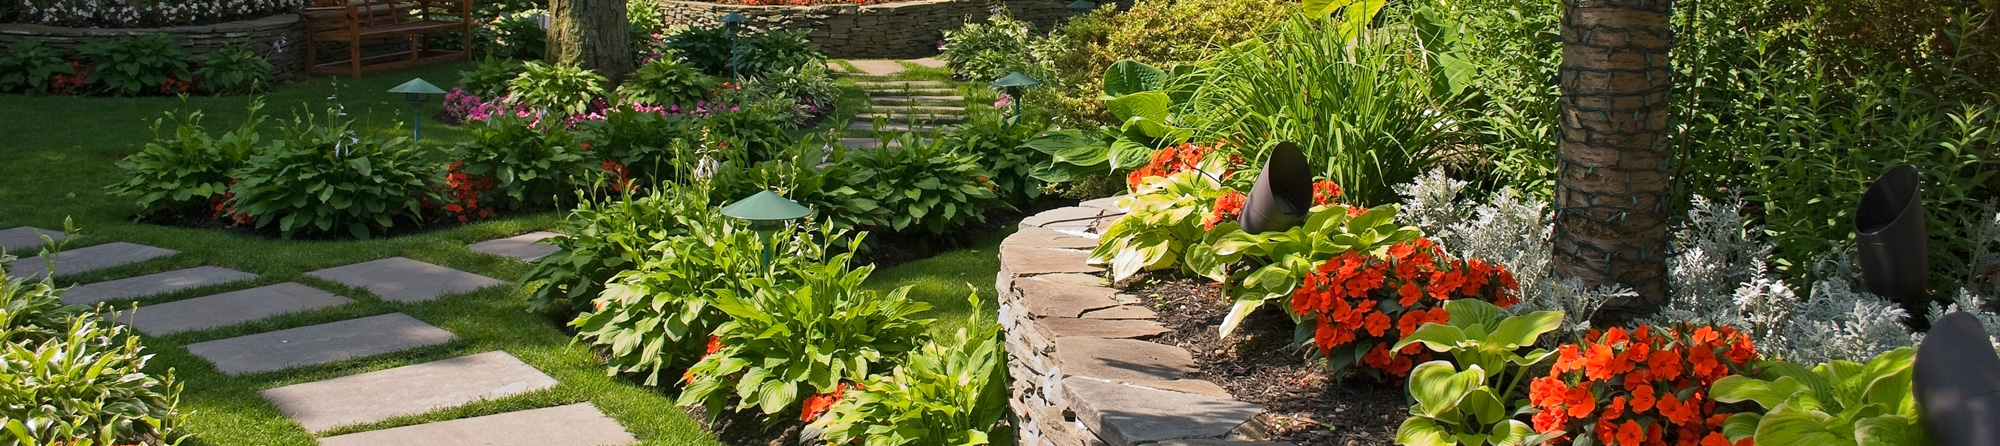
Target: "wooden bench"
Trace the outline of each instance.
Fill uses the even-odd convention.
[[[310,74],[336,74],[347,73],[357,78],[365,71],[395,68],[451,60],[470,60],[472,44],[472,0],[317,0],[315,5],[302,8],[301,15],[305,19],[307,37],[306,64]],[[407,53],[392,53],[364,58],[361,53],[364,41],[372,41],[408,37],[410,49]],[[459,32],[462,40],[459,51],[426,49],[426,38],[431,34]],[[348,59],[322,63],[318,59],[318,50],[321,42],[342,42],[348,45]]]

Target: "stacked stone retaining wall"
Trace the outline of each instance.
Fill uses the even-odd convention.
[[[189,55],[199,55],[234,46],[242,45],[270,61],[273,67],[270,77],[274,80],[286,80],[301,76],[304,71],[304,51],[305,39],[303,23],[297,14],[282,14],[263,18],[206,25],[153,28],[73,28],[32,24],[10,23],[0,24],[0,48],[6,48],[23,39],[34,38],[51,47],[71,51],[84,42],[140,35],[165,34],[172,36]]]
[[[1122,215],[1109,198],[1049,211],[1022,220],[1019,231],[1002,242],[999,253],[1002,267],[996,282],[1000,303],[998,310],[1010,359],[1011,403],[1022,446],[1148,445],[1165,446],[1276,445],[1263,442],[1262,406],[1235,400],[1223,387],[1211,382],[1186,378],[1195,367],[1193,356],[1183,348],[1146,341],[1168,331],[1141,298],[1121,293],[1102,278],[1103,269],[1085,264],[1089,250],[1097,244],[1096,235]]]
[[[1068,9],[1069,0],[924,0],[863,5],[759,6],[731,5],[694,1],[659,0],[666,24],[673,26],[712,26],[724,15],[734,12],[750,18],[748,26],[758,29],[810,30],[810,39],[832,58],[914,58],[935,55],[944,30],[959,27],[969,19],[982,20],[1004,7],[1015,18],[1035,24],[1039,29],[1046,31],[1077,12]],[[1131,0],[1123,0],[1120,5],[1129,5]]]

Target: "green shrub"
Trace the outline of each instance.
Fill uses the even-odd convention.
[[[887,147],[850,153],[843,162],[854,170],[845,184],[860,186],[861,196],[890,211],[874,225],[893,230],[921,229],[937,234],[976,222],[985,222],[985,212],[993,208],[1011,208],[994,193],[995,186],[974,155],[949,151],[939,142],[919,143],[913,138],[905,138],[901,147]]]
[[[672,105],[691,106],[707,97],[708,93],[719,85],[720,81],[682,63],[663,58],[646,64],[634,72],[617,90],[618,97],[624,101],[641,104],[667,106]]]
[[[510,100],[531,107],[541,108],[552,114],[563,115],[580,114],[587,111],[594,100],[608,96],[604,86],[609,82],[605,78],[591,71],[572,64],[553,64],[536,61],[524,63],[522,73],[509,82]]]
[[[1270,26],[1281,22],[1299,8],[1295,2],[1265,0],[1140,0],[1123,12],[1108,4],[1087,15],[1073,19],[1054,32],[1041,55],[1034,56],[1056,69],[1050,76],[1040,76],[1046,83],[1024,99],[1035,105],[1052,110],[1060,121],[1075,128],[1111,124],[1109,114],[1098,100],[1103,73],[1115,62],[1127,59],[1162,67],[1193,63],[1238,42],[1263,35]]]
[[[699,142],[703,123],[700,119],[686,115],[666,115],[657,112],[636,110],[628,104],[614,107],[604,113],[605,120],[584,121],[578,128],[577,139],[587,144],[601,158],[605,158],[616,163],[642,185],[663,181],[678,181],[688,177],[693,166],[687,161],[692,159]]]
[[[883,294],[862,286],[874,266],[848,267],[852,252],[858,251],[861,237],[853,237],[845,252],[820,262],[785,265],[789,279],[754,277],[743,279],[742,288],[716,288],[709,303],[730,318],[716,329],[716,349],[688,370],[688,384],[677,400],[683,406],[703,405],[713,418],[735,399],[739,410],[755,407],[768,416],[784,412],[807,396],[834,393],[846,382],[859,382],[880,366],[917,347],[930,320],[913,318],[931,306],[908,298],[908,285]],[[838,234],[825,234],[826,239],[840,239]]]
[[[578,189],[589,162],[582,147],[573,133],[559,125],[535,125],[528,119],[504,113],[471,128],[470,140],[454,145],[448,152],[449,157],[462,163],[456,165],[459,171],[470,175],[493,179],[493,188],[502,195],[485,201],[512,209],[550,206]]]
[[[708,146],[720,149],[728,157],[745,157],[753,161],[771,159],[777,156],[793,144],[794,139],[788,129],[798,123],[800,118],[796,113],[792,102],[784,100],[764,100],[723,110],[723,104],[711,104],[705,123],[708,131],[705,140]]]
[[[85,82],[104,86],[111,94],[134,95],[158,89],[171,78],[183,82],[190,77],[189,68],[190,60],[171,35],[162,33],[88,42],[79,46],[79,52],[90,59],[94,66]]]
[[[62,304],[60,289],[47,279],[34,282],[0,273],[0,443],[34,445],[71,444],[75,445],[156,444],[172,437],[181,415],[176,409],[180,387],[168,369],[165,376],[153,376],[142,371],[152,356],[144,354],[138,338],[128,328],[101,320],[98,314],[108,309]],[[0,264],[13,259],[0,253]]]
[[[829,75],[825,63],[788,68],[767,73],[763,77],[747,81],[744,89],[752,96],[767,98],[774,100],[794,102],[796,114],[803,118],[832,113],[842,94],[839,87]]]
[[[353,121],[340,120],[335,112],[329,112],[323,120],[310,114],[287,123],[281,131],[283,138],[264,152],[252,157],[246,166],[232,174],[241,181],[230,188],[235,197],[228,203],[253,221],[258,229],[274,225],[286,238],[302,233],[344,233],[363,240],[395,226],[398,222],[421,222],[423,203],[440,201],[435,191],[441,175],[438,168],[424,160],[423,151],[403,137],[385,139],[359,134],[352,129]]]
[[[262,98],[252,98],[248,107],[248,118],[237,128],[217,138],[210,136],[201,123],[204,116],[200,110],[183,113],[167,112],[166,117],[153,121],[155,139],[139,151],[116,163],[129,179],[106,187],[114,195],[134,200],[142,213],[166,212],[179,213],[208,211],[211,217],[222,217],[227,213],[221,203],[229,198],[233,173],[261,148],[259,128],[266,119],[259,113],[264,104]],[[174,126],[170,135],[161,135],[161,128],[170,121]]]
[[[539,18],[546,15],[547,11],[540,9],[527,9],[496,16],[489,26],[475,27],[475,31],[485,36],[478,41],[488,46],[485,52],[488,57],[534,61],[543,59],[546,48],[546,39],[547,33],[540,25]]]
[[[844,148],[837,148],[831,153],[825,151],[826,141],[808,139],[792,146],[781,155],[764,161],[731,160],[720,163],[712,180],[714,200],[719,203],[733,202],[765,190],[770,190],[813,210],[813,219],[839,231],[869,227],[887,218],[889,211],[854,188],[867,186],[851,182],[854,169],[842,161],[848,155]]]
[[[583,200],[557,225],[556,232],[562,233],[546,242],[560,249],[531,263],[529,269],[519,281],[531,311],[584,311],[589,301],[604,291],[606,282],[620,272],[636,268],[648,259],[653,246],[665,240],[687,233],[691,229],[679,222],[700,214],[700,208],[709,202],[701,197],[686,197],[684,189],[654,189],[643,194],[627,193],[615,200]]]
[[[943,31],[945,43],[940,57],[958,78],[987,83],[1005,76],[1011,72],[1032,70],[1030,57],[1033,40],[1039,36],[1034,24],[1016,19],[1009,14],[992,15],[985,23],[968,20],[961,28]]]
[[[731,76],[731,65],[741,77],[761,77],[784,69],[815,64],[824,64],[825,56],[807,37],[808,30],[785,31],[781,30],[758,32],[743,31],[733,40],[727,27],[692,27],[666,37],[665,48],[681,57],[681,61],[714,76]]]
[[[200,67],[194,73],[203,89],[210,92],[224,94],[236,94],[249,92],[263,84],[273,66],[261,56],[241,46],[232,46],[198,56],[197,63]]]
[[[48,92],[54,78],[60,74],[75,74],[75,68],[69,65],[65,55],[59,50],[46,46],[39,39],[25,38],[18,41],[0,56],[0,92],[25,91],[32,93],[43,93]]]
[[[1010,203],[1026,203],[1041,197],[1046,183],[1032,176],[1044,165],[1053,164],[1055,158],[1041,151],[1021,148],[1049,126],[1046,121],[1034,116],[1025,116],[1019,119],[1005,118],[1000,111],[992,109],[977,109],[969,112],[965,121],[942,136],[942,144],[953,152],[970,155],[978,162],[981,169],[989,173],[996,187],[995,192],[1001,200]]]
[[[832,444],[906,445],[978,445],[995,443],[989,434],[1008,411],[1007,362],[997,323],[975,323],[976,330],[970,335],[962,328],[949,343],[934,341],[923,344],[890,373],[871,376],[863,385],[838,396],[839,402],[813,425],[824,430],[820,438]],[[975,297],[973,304],[977,315],[978,301]]]
[[[511,59],[486,58],[479,62],[471,69],[460,72],[459,88],[469,94],[488,99],[506,96],[513,80],[521,75],[525,68],[521,62]]]
[[[666,36],[664,46],[672,54],[678,57],[680,61],[711,75],[723,77],[730,76],[730,61],[732,57],[732,42],[731,35],[726,27],[716,26],[714,27],[691,27]]]

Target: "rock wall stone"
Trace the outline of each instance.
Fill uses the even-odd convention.
[[[1085,264],[1088,250],[1095,246],[1098,233],[1124,214],[1107,199],[1041,213],[1022,220],[1019,231],[1003,241],[999,250],[1001,269],[997,277],[998,309],[1010,358],[1011,406],[1016,417],[1020,446],[1089,446],[1176,445],[1186,441],[1239,440],[1231,445],[1279,444],[1262,442],[1261,406],[1236,400],[1215,383],[1184,378],[1194,367],[1193,356],[1182,348],[1145,341],[1167,331],[1139,297],[1122,294],[1102,278],[1103,269]]]
[[[75,28],[30,24],[10,23],[0,24],[0,48],[8,47],[25,38],[39,39],[48,46],[70,51],[85,42],[129,36],[160,34],[171,35],[189,55],[200,55],[231,46],[242,45],[270,61],[273,67],[269,77],[273,80],[287,80],[302,76],[305,39],[303,22],[297,14],[282,14],[263,18],[206,25],[156,28]]]
[[[670,26],[713,26],[721,16],[734,12],[750,18],[749,27],[759,29],[811,30],[810,37],[831,58],[914,58],[935,55],[943,30],[956,28],[970,19],[981,20],[1004,8],[1016,18],[1032,23],[1045,31],[1076,12],[1068,9],[1069,0],[925,0],[863,5],[763,6],[728,5],[695,1],[655,0],[659,2],[666,24]],[[1131,0],[1123,0],[1120,5],[1129,5]]]

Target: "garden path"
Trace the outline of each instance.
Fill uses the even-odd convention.
[[[502,350],[494,351],[262,390],[260,395],[309,432],[322,433],[342,427],[374,423],[557,387],[560,382]],[[402,313],[389,313],[191,344],[186,349],[232,377],[375,356],[457,341],[456,334]],[[623,445],[639,443],[627,430],[587,401],[572,404],[323,437],[321,445]],[[107,318],[152,336],[229,326],[352,303],[356,300],[299,283],[285,283],[145,306],[106,314]],[[307,276],[358,289],[387,301],[416,303],[506,284],[500,280],[406,258],[394,257],[309,272]],[[196,288],[254,281],[258,275],[210,266],[201,267],[75,286],[62,297],[66,304],[85,304],[125,300]],[[119,242],[60,252],[56,258],[58,276],[175,256],[172,250]],[[471,251],[528,261],[550,254],[554,247],[536,242],[557,234],[538,232],[473,244]],[[38,233],[61,234],[33,228],[0,230],[0,249],[18,250],[41,243]],[[45,274],[42,259],[30,257],[9,263],[9,271]]]
[[[967,101],[956,86],[944,81],[899,79],[910,65],[933,68],[944,66],[940,60],[926,58],[906,61],[876,60],[855,60],[847,62],[856,68],[847,75],[857,80],[854,84],[867,92],[869,109],[857,115],[846,129],[850,133],[870,136],[842,138],[841,143],[851,148],[870,148],[882,146],[886,140],[891,147],[900,143],[893,140],[906,133],[914,133],[927,143],[935,135],[962,121]]]

